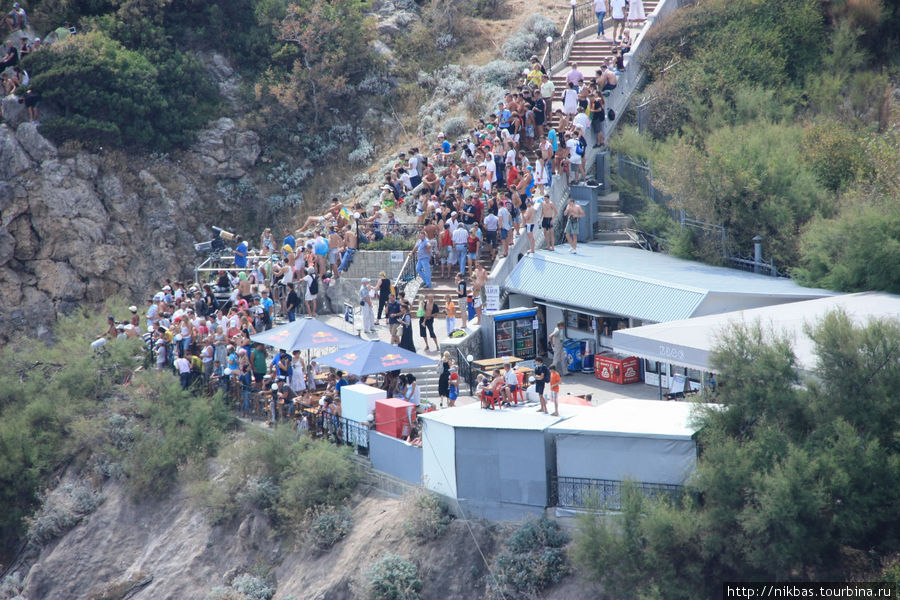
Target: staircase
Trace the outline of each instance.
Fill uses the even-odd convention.
[[[579,71],[583,74],[586,79],[592,79],[603,64],[615,55],[615,46],[612,40],[604,40],[596,36],[596,20],[592,20],[589,26],[580,30],[580,35],[585,36],[575,41],[567,59],[567,63],[577,63]],[[565,67],[558,73],[550,77],[555,87],[552,105],[554,111],[562,106],[562,93],[567,87],[565,77],[570,68]],[[644,1],[645,14],[649,15],[657,8],[658,0]],[[609,16],[604,22],[606,34],[611,38],[613,25],[612,20]],[[555,127],[558,123],[558,117],[551,114],[549,118],[551,125]],[[633,40],[637,31],[635,27],[629,27]]]
[[[598,198],[598,210],[597,221],[595,225],[593,241],[599,243],[607,245],[630,247],[641,247],[640,238],[634,231],[634,221],[631,216],[621,212],[618,191]]]

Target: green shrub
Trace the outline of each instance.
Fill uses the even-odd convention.
[[[420,597],[419,593],[423,587],[418,575],[418,567],[412,562],[399,556],[389,553],[370,567],[366,586],[367,600],[418,600]]]
[[[569,540],[568,536],[555,521],[542,517],[537,520],[526,522],[515,532],[506,543],[507,550],[499,554],[494,562],[493,577],[488,587],[490,597],[498,600],[511,597],[535,596],[549,586],[559,582],[569,571],[566,554],[562,548]]]
[[[422,541],[429,541],[441,537],[446,531],[451,518],[446,504],[434,493],[418,491],[407,499],[404,511],[408,516],[403,520],[403,527],[406,534]]]
[[[182,390],[178,380],[167,374],[151,374],[142,377],[142,382],[153,386],[157,391],[139,400],[138,407],[144,417],[143,428],[137,435],[134,449],[128,458],[126,465],[129,486],[136,497],[158,496],[167,491],[176,480],[179,469],[187,465],[190,461],[207,457],[215,452],[225,430],[234,424],[235,420],[219,397],[195,396],[189,391]]]
[[[370,242],[361,246],[361,249],[368,250],[379,250],[383,251],[387,250],[404,251],[410,250],[414,247],[415,243],[413,240],[393,235],[389,235],[378,241]]]
[[[296,443],[298,450],[293,453],[292,460],[282,474],[279,484],[279,493],[275,509],[276,513],[283,524],[300,522],[310,508],[323,504],[338,505],[349,497],[359,480],[359,472],[350,457],[351,451],[346,447],[337,447],[325,441],[310,441],[302,439]]]
[[[99,30],[70,37],[26,58],[22,63],[33,74],[32,85],[41,92],[46,101],[58,107],[60,115],[47,120],[41,131],[56,142],[75,139],[91,147],[108,146],[139,146],[162,149],[188,142],[191,130],[201,125],[211,113],[214,95],[203,69],[195,59],[173,50],[131,50]]]
[[[320,505],[307,511],[305,530],[305,541],[320,553],[326,551],[349,533],[353,523],[352,515],[348,506],[336,507],[325,505]]]
[[[35,547],[42,547],[58,537],[76,525],[87,515],[95,511],[103,500],[103,496],[86,483],[77,483],[73,484],[65,484],[49,494],[43,506],[33,518],[29,518],[28,542]]]

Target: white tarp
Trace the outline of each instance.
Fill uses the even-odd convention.
[[[455,431],[453,426],[431,419],[423,420],[423,449],[422,466],[424,483],[427,489],[453,498],[457,498],[455,448]]]

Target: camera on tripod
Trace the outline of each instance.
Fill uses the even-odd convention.
[[[217,234],[215,238],[209,241],[194,243],[195,251],[202,253],[208,253],[210,256],[218,258],[219,256],[226,248],[225,240],[230,240],[234,239],[234,234],[216,226],[212,226],[213,231]]]

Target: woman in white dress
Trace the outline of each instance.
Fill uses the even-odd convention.
[[[627,21],[630,23],[634,23],[642,25],[646,18],[642,0],[631,0],[629,6],[629,11],[627,17]]]
[[[574,83],[569,83],[569,87],[563,92],[563,113],[568,116],[573,116],[576,114],[578,105],[578,91]]]
[[[362,278],[359,293],[359,299],[361,307],[364,332],[370,332],[374,331],[375,317],[372,304],[372,294],[369,286],[370,280],[367,278]]]

